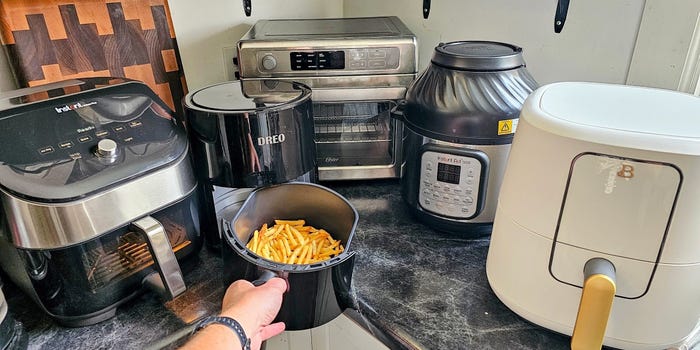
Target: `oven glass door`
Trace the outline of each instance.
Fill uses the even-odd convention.
[[[397,104],[389,99],[381,101],[351,101],[315,102],[313,107],[317,161],[319,167],[372,166],[394,164],[395,160],[396,124],[392,118],[391,110]]]

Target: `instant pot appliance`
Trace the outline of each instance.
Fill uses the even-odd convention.
[[[248,82],[234,81],[202,88],[187,95],[184,102],[194,155],[197,176],[204,185],[207,217],[204,230],[207,234],[207,245],[217,251],[221,246],[220,225],[222,214],[228,220],[232,219],[236,208],[230,206],[245,199],[252,189],[290,181],[317,182],[317,177],[311,96],[311,90],[305,85],[293,82],[270,80]]]
[[[76,326],[91,324],[107,319],[115,314],[117,306],[134,296],[146,285],[172,298],[186,290],[179,264],[201,247],[196,181],[191,167],[188,143],[183,123],[173,117],[172,111],[144,84],[120,79],[94,78],[68,81],[0,94],[0,176],[0,195],[2,206],[0,245],[0,264],[14,282],[46,312],[62,324]]]
[[[402,143],[403,127],[400,121],[392,117],[391,111],[405,95],[406,89],[415,77],[417,70],[417,47],[415,35],[396,17],[378,17],[329,19],[287,19],[258,21],[238,42],[238,59],[240,80],[253,82],[272,78],[300,82],[312,88],[316,154],[320,180],[336,180],[390,178],[400,178],[402,167]]]
[[[406,169],[401,181],[402,197],[416,218],[436,229],[460,234],[481,235],[490,233],[503,174],[512,140],[518,124],[518,115],[523,102],[537,85],[526,69],[521,47],[503,43],[478,41],[459,41],[438,45],[435,49],[430,65],[408,89],[403,113],[406,130],[404,149]]]
[[[286,183],[258,189],[252,192],[233,220],[226,222],[225,241],[223,252],[224,268],[224,280],[227,285],[238,279],[263,282],[272,277],[277,276],[286,280],[288,284],[288,290],[284,295],[281,308],[274,322],[284,321],[287,330],[302,330],[320,326],[334,319],[349,307],[354,307],[351,291],[351,283],[355,254],[351,249],[351,245],[358,219],[358,214],[351,204],[339,194],[323,186],[309,183]],[[328,260],[316,263],[295,265],[278,263],[264,258],[247,249],[246,245],[253,232],[265,223],[272,225],[275,219],[304,219],[307,225],[326,230],[345,247],[344,251]]]
[[[572,349],[594,349],[604,345],[626,349],[665,349],[681,345],[700,324],[700,233],[700,203],[697,199],[700,191],[700,131],[695,120],[700,113],[700,98],[689,95],[660,89],[588,83],[558,83],[541,87],[529,97],[523,108],[504,179],[487,260],[487,276],[493,291],[509,308],[530,321],[561,333],[572,335]]]

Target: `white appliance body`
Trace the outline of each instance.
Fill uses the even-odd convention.
[[[493,291],[509,308],[530,321],[558,332],[571,335],[575,324],[584,281],[583,266],[591,258],[604,258],[615,266],[617,287],[604,339],[604,345],[627,349],[660,349],[678,345],[686,341],[700,323],[700,151],[700,100],[690,95],[655,89],[588,83],[556,83],[539,88],[525,101],[503,181],[487,261],[487,275]]]

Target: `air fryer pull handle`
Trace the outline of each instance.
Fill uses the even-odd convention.
[[[271,279],[278,276],[277,275],[276,273],[270,270],[264,270],[263,272],[256,280],[252,281],[252,284],[257,287],[264,284]]]
[[[183,293],[186,289],[182,273],[162,224],[151,216],[147,216],[131,223],[137,232],[142,234],[146,240],[150,252],[159,275],[151,274],[144,279],[143,283],[160,293],[165,298],[169,300]]]

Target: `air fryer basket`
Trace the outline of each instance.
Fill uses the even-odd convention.
[[[358,219],[358,213],[347,200],[335,192],[322,186],[309,183],[287,183],[270,187],[265,187],[252,192],[231,223],[226,223],[227,228],[224,237],[227,243],[227,248],[222,250],[224,263],[224,282],[228,284],[238,279],[255,280],[259,278],[267,271],[271,271],[288,282],[289,289],[284,297],[281,309],[276,320],[285,322],[288,330],[299,330],[313,328],[324,324],[336,317],[352,304],[350,289],[355,253],[349,250]],[[275,219],[304,219],[308,225],[325,229],[336,239],[340,240],[345,249],[341,254],[328,260],[312,264],[296,265],[277,263],[266,259],[248,250],[245,246],[255,229],[259,229],[264,223],[273,224]]]

